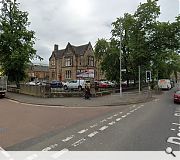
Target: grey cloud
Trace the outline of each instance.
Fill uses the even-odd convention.
[[[98,38],[110,38],[111,24],[118,17],[122,16],[126,12],[130,13],[134,13],[137,7],[140,2],[144,2],[147,0],[28,0],[19,0],[21,8],[29,13],[29,19],[31,23],[30,29],[35,30],[37,39],[35,47],[37,49],[37,53],[45,59],[43,63],[47,63],[53,49],[54,43],[59,44],[59,48],[65,48],[68,42],[69,42],[75,45],[79,45],[84,44],[90,41],[94,47],[94,45]],[[176,8],[178,0],[160,0],[160,4],[162,7],[162,14],[161,19],[166,20],[172,19],[175,14],[176,14],[177,10]],[[78,1],[87,5],[82,7],[81,4],[75,4],[79,2]],[[75,9],[79,8],[79,10]]]

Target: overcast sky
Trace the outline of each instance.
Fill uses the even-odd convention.
[[[90,41],[93,46],[93,48],[98,38],[110,38],[111,24],[116,18],[124,15],[124,13],[134,13],[138,6],[140,2],[146,2],[146,0],[18,0],[21,9],[29,13],[29,20],[31,23],[30,29],[35,30],[37,39],[35,47],[37,54],[45,59],[40,63],[48,64],[49,58],[53,50],[54,44],[58,44],[60,49],[64,49],[69,41],[72,45],[79,45],[86,44]],[[161,12],[160,21],[174,21],[174,19],[179,13],[180,4],[180,0],[159,0],[159,4],[161,8]],[[39,61],[34,61],[37,63]]]

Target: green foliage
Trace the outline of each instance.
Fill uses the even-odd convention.
[[[105,73],[106,77],[111,80],[119,81],[119,61],[120,39],[122,45],[121,49],[122,57],[122,68],[126,69],[126,72],[122,74],[123,76],[123,80],[127,80],[127,83],[130,79],[137,80],[138,78],[138,66],[141,66],[141,77],[145,77],[145,70],[152,70],[152,79],[159,78],[169,78],[172,73],[177,73],[179,70],[179,65],[180,61],[179,56],[176,52],[180,47],[180,18],[179,14],[176,18],[176,21],[172,23],[168,22],[160,22],[156,19],[160,16],[160,6],[157,5],[158,0],[147,0],[147,2],[139,5],[137,9],[133,15],[125,13],[123,17],[117,18],[115,22],[112,23],[112,31],[111,29],[112,36],[107,46],[107,41],[103,39],[97,41],[95,48],[95,52],[97,53],[101,59],[102,68]]]
[[[4,72],[8,77],[9,81],[15,81],[18,86],[19,86],[19,82],[24,79],[26,74],[25,71],[27,67],[27,65],[34,56],[37,56],[36,53],[35,49],[33,48],[35,37],[35,32],[30,30],[28,30],[30,23],[28,20],[28,13],[24,12],[19,9],[19,4],[15,1],[17,0],[11,1],[13,0],[5,0],[1,1],[2,5],[0,15],[0,61],[2,68]]]

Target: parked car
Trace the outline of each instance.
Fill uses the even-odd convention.
[[[86,80],[71,80],[65,83],[64,84],[64,88],[65,90],[70,89],[76,89],[81,90],[85,88]]]
[[[31,82],[27,82],[26,85],[33,85],[34,86],[38,84],[38,82],[32,81]]]
[[[53,88],[62,88],[63,86],[62,82],[61,82],[57,80],[53,80],[52,82],[51,80],[50,87]]]
[[[109,86],[109,84],[104,82],[105,81],[100,81],[99,84],[99,88],[108,88]]]
[[[174,96],[174,103],[179,103],[180,101],[180,90],[176,90],[178,91],[175,91]]]

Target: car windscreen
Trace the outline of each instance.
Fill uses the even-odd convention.
[[[179,94],[180,94],[180,91],[177,91],[174,93]]]

